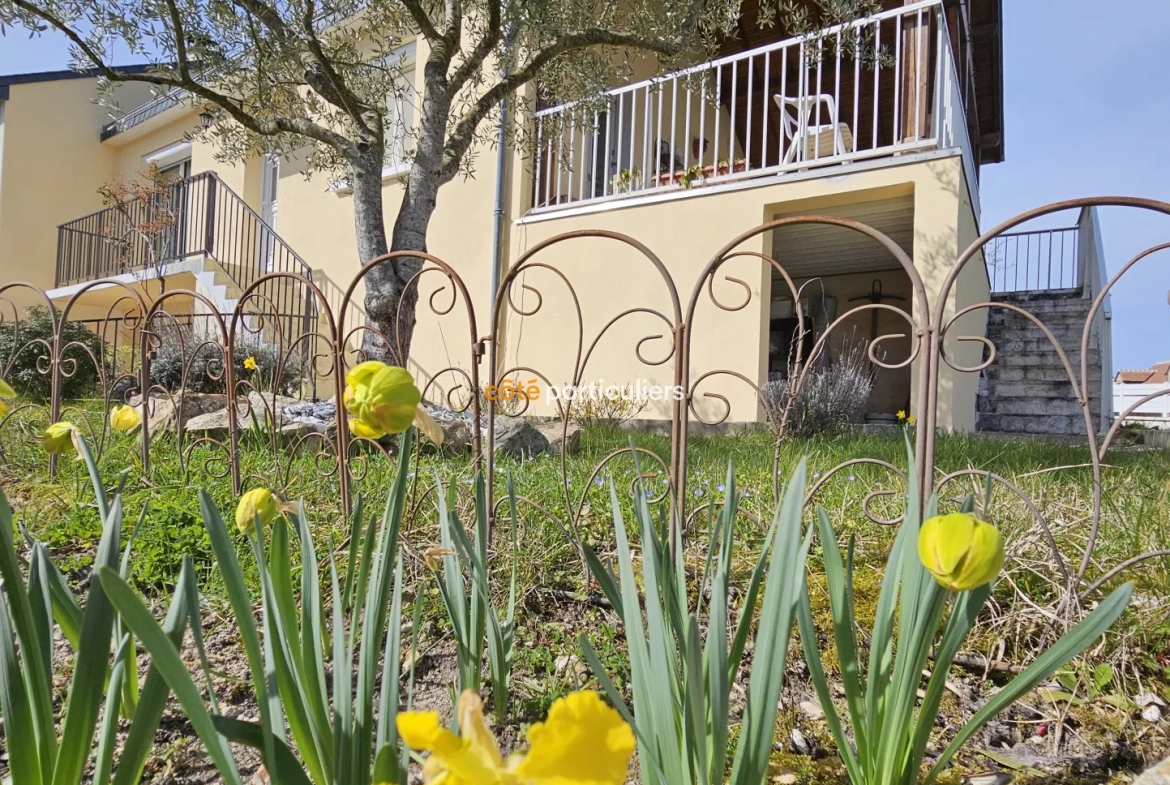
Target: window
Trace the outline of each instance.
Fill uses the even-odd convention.
[[[415,45],[413,42],[400,48],[386,58],[387,66],[398,69],[395,89],[387,96],[387,111],[385,116],[386,156],[384,174],[397,173],[407,168],[413,147],[413,130],[415,106],[417,95],[415,87]]]

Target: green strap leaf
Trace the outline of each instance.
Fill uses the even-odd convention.
[[[58,754],[53,771],[53,785],[73,785],[80,780],[90,753],[106,684],[115,614],[100,581],[91,580],[82,621],[79,644],[63,720]],[[117,569],[121,535],[122,507],[121,497],[117,497],[109,509],[94,564],[95,570]]]
[[[158,668],[180,704],[221,776],[230,785],[242,785],[239,774],[226,742],[215,727],[198,688],[192,679],[175,645],[154,619],[142,601],[116,571],[108,567],[101,567],[97,576],[106,594],[125,622],[152,657],[152,665]]]
[[[1058,669],[1089,647],[1113,624],[1129,604],[1134,584],[1127,582],[1113,592],[1071,630],[993,697],[967,722],[943,752],[926,778],[924,785],[930,785],[966,741],[993,717],[1027,692],[1051,676]]]
[[[216,715],[210,718],[217,731],[229,741],[250,747],[262,753],[270,746],[276,750],[274,759],[265,762],[273,781],[282,785],[313,785],[293,754],[283,740],[276,738],[265,740],[262,727],[258,724]]]

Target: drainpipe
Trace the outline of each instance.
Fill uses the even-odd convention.
[[[504,190],[505,182],[507,123],[507,97],[499,102],[499,118],[497,135],[496,184],[494,202],[494,219],[492,257],[491,295],[490,306],[493,310],[500,283],[502,258],[502,241],[505,216],[504,205]],[[503,50],[506,58],[516,27],[510,24],[504,34]],[[507,69],[506,65],[500,69],[501,78],[507,78]],[[489,325],[493,312],[489,310]]]

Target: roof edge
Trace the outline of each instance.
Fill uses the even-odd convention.
[[[18,74],[0,75],[0,99],[7,99],[9,95],[9,86],[74,79],[93,78],[101,76],[102,72],[96,68],[76,70],[71,69],[54,71],[33,72]],[[116,66],[111,66],[112,70],[128,74],[139,74],[144,73],[157,66],[151,63]]]

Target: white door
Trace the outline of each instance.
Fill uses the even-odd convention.
[[[279,179],[279,157],[272,155],[265,155],[262,159],[262,171],[260,217],[264,224],[261,230],[262,239],[260,265],[268,271],[274,270],[276,249],[275,234],[277,219],[277,191]]]

